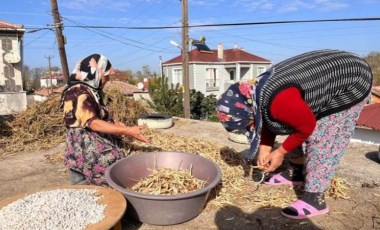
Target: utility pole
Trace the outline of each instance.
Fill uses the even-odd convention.
[[[48,55],[50,56],[45,57],[47,56],[44,57],[48,59],[49,72],[50,78],[50,94],[48,95],[53,94],[53,88],[52,79],[51,64],[51,59],[55,57],[53,56],[52,56]]]
[[[67,82],[69,75],[67,59],[65,48],[65,43],[64,38],[62,32],[62,24],[61,19],[58,8],[57,0],[51,0],[51,4],[52,12],[54,20],[54,24],[56,33],[56,37],[59,51],[61,64],[62,68],[62,72],[65,80]]]
[[[190,93],[189,64],[189,50],[188,43],[189,45],[188,26],[188,5],[187,0],[181,0],[182,6],[182,60],[183,88],[184,86],[183,99],[184,117],[188,119],[190,119]]]
[[[163,78],[163,73],[162,60],[162,56],[159,56],[160,68],[160,77]]]

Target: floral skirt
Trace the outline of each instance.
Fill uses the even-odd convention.
[[[306,173],[305,184],[305,191],[312,192],[325,192],[330,187],[331,181],[337,170],[341,159],[346,149],[355,130],[357,120],[364,106],[368,100],[368,98],[344,111],[333,114],[318,120],[316,127],[312,134],[303,145],[303,152],[305,155],[305,169]]]
[[[98,185],[108,186],[105,180],[105,172],[107,167],[111,165],[124,156],[123,152],[119,146],[119,140],[117,137],[110,135],[104,135],[87,129],[79,128],[71,128],[67,130],[66,137],[66,146],[64,158],[64,161],[68,168],[72,170],[83,174],[88,183]]]

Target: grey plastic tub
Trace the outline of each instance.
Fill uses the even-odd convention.
[[[154,225],[170,225],[182,223],[194,218],[201,212],[205,205],[208,197],[211,190],[220,183],[221,177],[221,170],[215,163],[208,159],[198,155],[180,152],[151,152],[147,153],[142,153],[126,157],[107,168],[106,175],[106,180],[110,186],[123,194],[126,198],[128,203],[127,214],[131,216],[138,221]],[[189,193],[174,195],[152,195],[134,192],[128,189],[140,180],[150,175],[152,169],[163,169],[161,168],[181,169],[192,170],[192,175],[196,178],[206,181],[207,185],[203,188]]]

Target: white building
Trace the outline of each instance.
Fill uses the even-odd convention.
[[[4,21],[0,21],[0,95],[0,115],[6,115],[20,112],[26,109],[27,104],[26,93],[23,89],[22,82],[22,64],[23,60],[22,47],[22,40],[25,30],[22,25],[16,25]]]
[[[194,49],[189,52],[189,73],[190,89],[194,89],[201,92],[206,96],[212,94],[218,97],[220,95],[232,84],[239,81],[245,81],[253,79],[268,69],[272,65],[271,61],[247,52],[239,48],[228,49],[224,49],[220,43],[217,50],[212,50],[205,52],[201,50]],[[182,86],[182,56],[180,55],[162,63],[163,74],[168,78],[168,82],[175,85],[178,83]]]

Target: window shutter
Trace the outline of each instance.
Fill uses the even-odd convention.
[[[2,49],[7,52],[9,52],[13,50],[12,41],[11,39],[7,38],[3,38],[1,42],[2,44]]]

